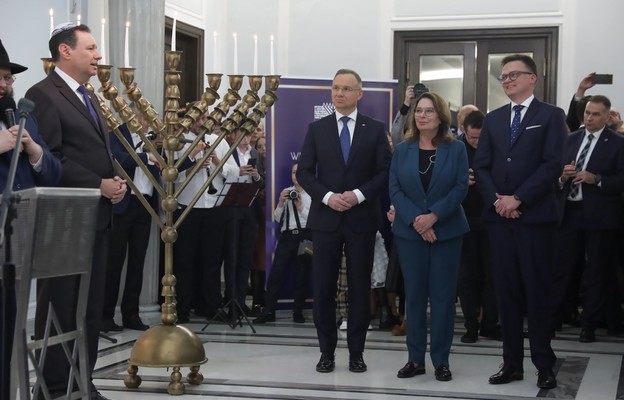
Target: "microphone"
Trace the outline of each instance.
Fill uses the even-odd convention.
[[[192,139],[187,139],[187,138],[183,136],[179,136],[178,139],[180,143],[193,143],[194,140]]]
[[[0,100],[0,110],[3,110],[4,117],[0,116],[0,117],[7,127],[7,128],[16,125],[15,119],[15,115],[14,111],[16,107],[14,99],[10,96],[3,96]]]
[[[146,132],[145,136],[147,140],[152,140],[156,138],[157,136],[157,134],[155,132],[151,131],[147,133]],[[134,147],[134,150],[136,150],[144,143],[143,141],[139,141]]]

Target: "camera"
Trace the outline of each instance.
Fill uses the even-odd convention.
[[[295,189],[291,189],[289,192],[288,196],[291,200],[295,200],[299,198],[299,194],[297,190]]]

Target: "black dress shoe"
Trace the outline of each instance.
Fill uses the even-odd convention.
[[[448,366],[444,365],[440,365],[435,368],[435,376],[436,380],[441,381],[448,381],[452,380],[452,374]]]
[[[144,331],[149,329],[149,326],[144,324],[138,315],[133,315],[133,316],[126,318],[123,319],[123,327],[129,329],[135,330]]]
[[[538,375],[537,386],[542,389],[551,389],[557,387],[557,382],[554,373],[552,369],[543,369],[538,371]]]
[[[101,322],[100,331],[103,332],[107,332],[111,331],[116,332],[123,331],[123,327],[117,325],[113,319],[106,319]]]
[[[500,327],[493,327],[495,328],[487,329],[481,329],[480,334],[481,337],[487,338],[493,340],[502,341],[502,333]]]
[[[244,303],[241,307],[242,310],[246,317],[258,317],[260,314],[260,310],[256,311],[254,311],[251,309],[245,304]]]
[[[307,321],[301,312],[294,312],[292,316],[293,322],[298,323],[304,323]]]
[[[265,312],[265,313],[256,318],[252,321],[255,324],[263,324],[269,322],[275,322],[276,318],[274,313]]]
[[[324,373],[328,373],[333,371],[335,367],[335,363],[334,358],[336,357],[332,354],[322,353],[319,361],[316,366],[316,371],[319,372]]]
[[[582,329],[580,334],[579,341],[579,342],[584,343],[591,343],[596,341],[595,331],[594,330],[586,329],[588,330]]]
[[[424,365],[420,365],[415,363],[408,362],[405,366],[398,371],[397,376],[399,378],[409,378],[414,376],[419,375],[425,374],[425,369]]]
[[[476,343],[478,338],[478,334],[477,330],[469,329],[460,339],[462,343]]]
[[[358,373],[360,372],[364,372],[367,370],[367,366],[363,359],[363,358],[362,354],[353,354],[355,355],[350,355],[349,364],[349,371]]]
[[[499,372],[489,377],[489,384],[506,384],[512,381],[523,380],[523,371],[510,366],[503,365],[503,366]]]

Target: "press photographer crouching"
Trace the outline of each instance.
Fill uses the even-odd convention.
[[[310,197],[297,182],[296,178],[297,164],[293,164],[291,175],[294,186],[283,189],[280,193],[279,202],[273,213],[274,220],[280,222],[281,231],[275,251],[266,289],[266,306],[261,315],[253,321],[256,325],[275,321],[275,311],[278,293],[283,281],[284,274],[287,267],[294,264],[296,269],[296,277],[293,312],[293,321],[297,323],[304,323],[305,319],[302,312],[306,300],[312,257],[312,251],[311,232],[305,228],[311,201]]]

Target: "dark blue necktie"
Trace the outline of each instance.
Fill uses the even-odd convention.
[[[512,122],[511,128],[510,143],[513,144],[516,140],[518,136],[521,120],[521,112],[524,107],[523,105],[517,105],[513,107],[513,108],[515,112]]]
[[[91,116],[96,126],[99,130],[99,124],[98,120],[99,120],[98,116],[92,105],[90,100],[88,91],[85,86],[81,85],[80,85],[77,90],[81,93]]]
[[[351,117],[344,116],[339,119],[343,122],[343,126],[340,133],[340,140],[343,157],[346,164],[349,156],[350,146],[350,133],[348,127],[348,123]]]
[[[584,164],[593,139],[594,138],[593,134],[589,134],[585,145],[581,151],[576,161],[575,165],[576,173],[582,170]],[[573,199],[578,195],[580,189],[580,185],[576,184],[572,184],[570,192],[569,197]]]

